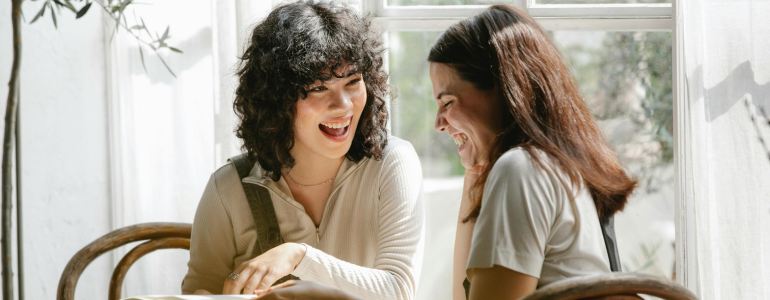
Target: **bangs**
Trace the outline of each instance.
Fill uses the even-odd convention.
[[[372,64],[361,50],[364,40],[355,37],[355,32],[345,33],[338,29],[331,31],[335,33],[331,37],[328,32],[318,33],[307,38],[312,42],[306,44],[305,48],[289,55],[298,59],[292,60],[289,69],[293,72],[290,76],[297,79],[301,86],[306,86],[315,83],[316,81],[327,82],[335,78],[344,78],[351,74],[360,73],[364,70],[370,69]]]

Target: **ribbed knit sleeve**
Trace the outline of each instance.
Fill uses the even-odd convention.
[[[182,284],[182,294],[190,294],[199,289],[204,289],[215,294],[221,294],[225,279],[231,273],[236,255],[235,237],[231,221],[231,217],[218,192],[216,176],[212,175],[206,187],[196,212],[192,230],[190,250],[190,259],[188,263],[188,272]]]
[[[371,300],[384,299],[414,299],[419,279],[423,252],[424,228],[424,216],[422,198],[422,173],[419,160],[411,144],[401,143],[384,156],[379,177],[379,199],[371,202],[378,211],[378,225],[372,234],[378,237],[374,268],[366,268],[343,261],[309,246],[306,254],[293,274],[304,280],[311,280],[346,291],[362,298]],[[331,233],[340,237],[328,237],[342,239],[346,234],[345,228],[339,228]]]

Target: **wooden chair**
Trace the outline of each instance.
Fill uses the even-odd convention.
[[[571,278],[552,283],[537,290],[521,300],[539,300],[552,299],[557,300],[602,299],[640,299],[634,294],[643,294],[657,297],[668,300],[698,300],[694,294],[682,286],[670,280],[654,276],[632,273],[613,273],[604,275],[593,275]]]
[[[65,268],[60,279],[57,292],[57,300],[74,300],[75,288],[80,276],[84,270],[95,258],[108,251],[132,242],[148,240],[129,251],[119,262],[112,275],[109,290],[109,300],[119,300],[121,293],[123,280],[128,270],[140,257],[159,249],[185,249],[189,250],[192,225],[185,223],[143,223],[122,228],[111,232],[94,241],[75,254]]]

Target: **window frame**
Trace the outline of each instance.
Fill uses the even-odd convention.
[[[673,5],[668,3],[660,4],[537,4],[535,0],[507,0],[500,3],[509,3],[526,11],[531,15],[547,30],[597,30],[620,31],[669,31],[673,29]],[[471,16],[488,7],[490,5],[453,5],[431,6],[387,6],[387,0],[361,0],[361,10],[374,16],[375,23],[381,24],[384,30],[408,31],[415,30],[443,30],[455,22]]]
[[[527,11],[546,30],[591,30],[614,31],[672,31],[672,57],[674,128],[675,201],[675,260],[676,282],[698,294],[697,261],[691,249],[695,249],[694,218],[692,184],[693,161],[688,153],[691,128],[686,108],[686,82],[684,76],[683,32],[681,23],[682,9],[679,0],[661,4],[537,4],[535,0],[501,0],[500,3],[508,3]],[[388,6],[386,0],[361,0],[361,13],[373,15],[375,21],[384,31],[386,44],[388,31],[442,31],[458,21],[474,15],[490,5],[412,6]]]

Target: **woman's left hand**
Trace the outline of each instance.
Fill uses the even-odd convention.
[[[228,277],[225,281],[222,294],[255,294],[255,290],[266,290],[274,283],[285,276],[291,274],[303,258],[307,250],[306,246],[295,243],[284,243],[272,249],[253,259],[243,262],[233,273],[240,275],[234,280]]]
[[[309,281],[297,281],[291,280],[272,287],[266,290],[258,292],[259,300],[276,300],[283,299],[306,300],[361,300],[358,298],[342,291]]]

